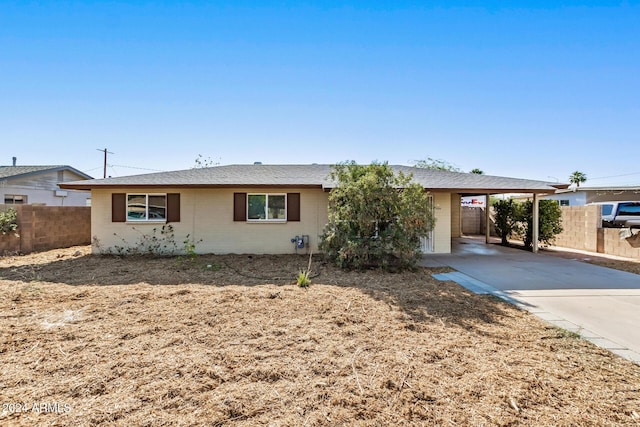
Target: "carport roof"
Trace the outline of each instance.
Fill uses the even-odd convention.
[[[230,165],[137,175],[121,177],[60,183],[61,188],[72,189],[89,190],[93,189],[175,187],[210,188],[239,187],[308,187],[329,190],[335,187],[335,183],[330,179],[331,165],[280,165],[251,164],[247,165]],[[466,194],[505,193],[517,192],[528,193],[553,193],[559,188],[566,188],[567,184],[550,183],[542,181],[466,173],[424,169],[410,166],[391,165],[395,171],[413,175],[413,180],[428,190]]]

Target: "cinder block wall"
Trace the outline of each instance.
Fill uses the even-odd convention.
[[[620,229],[605,229],[599,228],[601,224],[599,206],[595,205],[587,206],[561,206],[563,232],[556,237],[554,245],[567,248],[583,250],[633,258],[640,258],[640,238],[620,239]]]
[[[18,205],[16,206],[2,206],[2,211],[12,207],[17,211],[18,230],[19,238],[12,235],[0,235],[0,253],[15,252],[27,253],[77,245],[83,245],[91,243],[91,207],[70,206],[66,207],[48,206]]]
[[[484,233],[484,210],[479,207],[465,207],[467,206],[461,208],[462,216],[462,233],[470,235],[478,235]]]
[[[563,232],[556,236],[554,245],[563,247],[596,252],[598,239],[599,206],[591,205],[593,206],[565,206],[561,207]]]
[[[485,208],[465,206],[461,208],[461,228],[462,234],[469,235],[485,235]],[[491,220],[490,225],[490,236],[497,236],[497,233],[495,229],[495,212],[492,206],[491,208],[490,217]]]
[[[631,238],[620,238],[620,229],[602,229],[604,233],[603,237],[604,243],[604,253],[612,255],[615,255],[624,257],[640,259],[640,236],[638,235]]]

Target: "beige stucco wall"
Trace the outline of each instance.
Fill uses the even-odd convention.
[[[451,253],[451,233],[452,229],[451,210],[451,203],[452,197],[450,193],[433,193],[434,207],[434,213],[436,221],[433,233],[434,238],[433,253]]]
[[[282,223],[233,222],[233,192],[252,192],[245,188],[213,189],[183,189],[157,188],[152,193],[170,193],[181,192],[181,221],[172,224],[178,249],[182,249],[182,243],[188,234],[197,243],[196,248],[197,253],[236,253],[269,254],[296,253],[290,239],[298,235],[308,235],[310,239],[310,249],[318,253],[319,236],[327,223],[328,193],[318,189],[268,189],[260,189],[259,192],[276,193],[299,192],[301,196],[301,221]],[[117,223],[111,222],[111,193],[123,191],[101,190],[92,190],[92,214],[91,235],[96,238],[93,249],[96,253],[127,244],[134,247],[143,235],[152,235],[154,228],[158,229],[165,224],[161,222],[149,223],[137,222]],[[433,233],[434,243],[434,253],[449,253],[451,249],[452,224],[451,215],[452,200],[457,199],[449,193],[434,193],[434,212],[436,221]],[[128,193],[151,193],[145,189],[129,189]]]
[[[152,193],[181,193],[181,222],[172,223],[179,250],[187,234],[197,242],[196,253],[238,253],[269,254],[296,253],[291,240],[295,235],[308,235],[310,239],[310,249],[317,253],[319,238],[327,222],[328,194],[320,189],[266,188],[255,191],[262,193],[277,193],[300,192],[301,221],[281,223],[254,223],[233,221],[233,192],[253,192],[245,188],[213,189],[181,189],[157,188]],[[99,248],[94,245],[94,251],[100,252],[100,248],[107,248],[123,244],[123,240],[132,245],[136,244],[142,235],[151,234],[154,227],[159,229],[164,223],[143,223],[137,222],[117,223],[111,222],[111,193],[123,191],[99,190],[92,190],[92,236],[96,236]],[[128,193],[151,193],[144,189],[128,189]]]
[[[461,226],[462,222],[461,217],[461,196],[456,193],[451,193],[451,237],[458,238],[456,237],[461,237]]]

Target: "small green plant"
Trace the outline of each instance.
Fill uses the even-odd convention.
[[[160,228],[154,227],[150,233],[144,233],[135,227],[130,228],[140,234],[136,243],[132,243],[116,233],[112,234],[121,240],[122,244],[108,247],[103,246],[97,237],[94,236],[92,243],[95,248],[99,250],[101,254],[125,256],[126,255],[141,255],[170,256],[174,255],[178,250],[178,246],[175,240],[175,233],[172,225],[164,225]]]
[[[192,238],[191,238],[190,234],[187,234],[183,243],[183,253],[185,254],[178,257],[178,262],[182,263],[186,260],[193,262],[196,260],[197,256],[196,247],[198,243],[202,242],[202,239],[196,241]]]
[[[576,331],[571,331],[558,327],[554,329],[557,334],[556,338],[577,339],[578,339],[582,337],[580,333],[580,330]]]
[[[196,241],[187,234],[185,239],[183,242],[183,250],[187,258],[192,261],[197,257],[196,246],[198,243],[202,242],[202,239]]]
[[[299,287],[306,288],[310,286],[311,282],[310,277],[309,279],[310,271],[308,270],[300,270],[297,276],[297,283]]]
[[[211,271],[218,271],[222,269],[222,265],[215,263],[211,264],[207,264],[205,267],[206,270]]]
[[[311,271],[312,253],[310,253],[309,257],[309,261],[307,269],[300,270],[297,276],[297,284],[298,286],[303,288],[307,288],[310,286],[311,282],[310,275],[311,275]]]
[[[18,229],[17,216],[17,212],[14,208],[10,208],[5,212],[0,212],[0,233],[4,235],[12,233],[17,237],[18,235],[16,231]]]

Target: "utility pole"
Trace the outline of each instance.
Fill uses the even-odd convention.
[[[115,154],[113,153],[108,151],[106,147],[105,149],[96,149],[104,153],[104,163],[103,174],[103,178],[106,178],[107,176],[107,154]]]

